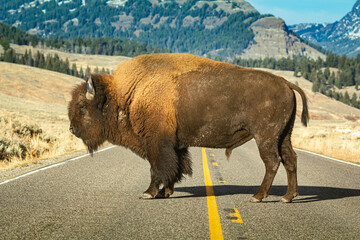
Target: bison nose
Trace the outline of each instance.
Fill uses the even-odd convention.
[[[80,136],[80,131],[78,129],[71,127],[69,129],[71,133],[75,135],[75,136],[79,138]]]

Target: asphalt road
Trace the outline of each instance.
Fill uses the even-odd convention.
[[[97,153],[92,157],[83,157],[35,172],[11,181],[0,183],[0,239],[222,239],[299,239],[360,239],[360,167],[341,163],[297,151],[298,161],[299,196],[290,204],[279,203],[281,196],[285,194],[287,181],[284,167],[280,167],[269,196],[263,203],[250,203],[251,196],[256,192],[264,174],[264,166],[259,156],[255,143],[252,141],[233,151],[230,161],[225,160],[224,150],[206,150],[205,162],[201,148],[191,148],[194,174],[175,186],[175,193],[170,199],[139,200],[139,196],[149,185],[149,164],[128,150],[118,147]]]

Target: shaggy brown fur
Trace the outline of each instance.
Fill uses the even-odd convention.
[[[186,54],[155,54],[140,56],[125,62],[120,63],[113,75],[91,75],[87,82],[77,87],[73,92],[69,108],[70,129],[76,136],[81,137],[91,153],[106,140],[118,145],[125,146],[149,161],[151,168],[151,183],[142,198],[153,198],[158,194],[163,197],[167,197],[173,193],[175,183],[181,180],[184,174],[192,175],[191,162],[187,148],[191,146],[200,147],[226,148],[226,156],[230,156],[232,150],[253,138],[255,139],[266,168],[266,174],[259,190],[254,196],[253,201],[257,202],[266,197],[280,163],[283,162],[288,175],[288,190],[282,201],[289,202],[297,195],[296,156],[291,145],[290,138],[296,114],[296,102],[294,90],[300,93],[303,102],[302,123],[306,126],[308,119],[307,103],[304,92],[298,87],[282,78],[266,72],[241,67]],[[163,184],[163,189],[159,192],[159,186]]]

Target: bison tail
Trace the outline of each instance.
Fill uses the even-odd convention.
[[[304,92],[301,88],[294,84],[287,81],[286,81],[288,85],[291,89],[296,90],[300,95],[302,100],[303,106],[302,114],[301,117],[301,121],[304,126],[308,126],[307,125],[309,121],[309,114],[308,109],[307,100],[306,96]]]

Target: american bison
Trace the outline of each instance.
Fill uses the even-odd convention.
[[[282,78],[266,72],[237,66],[187,54],[155,54],[139,56],[119,64],[113,75],[101,74],[93,74],[88,77],[86,82],[76,87],[72,94],[72,99],[68,107],[71,132],[83,140],[91,154],[105,141],[128,148],[150,162],[151,183],[149,187],[140,198],[169,197],[173,192],[175,183],[180,181],[184,174],[191,175],[192,171],[188,147],[225,148],[228,158],[233,149],[254,138],[266,168],[264,179],[258,191],[252,198],[252,202],[260,202],[267,196],[280,163],[285,164],[288,180],[288,189],[281,201],[290,203],[294,197],[298,195],[297,178],[297,157],[291,145],[291,135],[296,115],[296,101],[294,90],[301,95],[303,106],[301,121],[306,127],[309,117],[306,96],[300,88]]]

